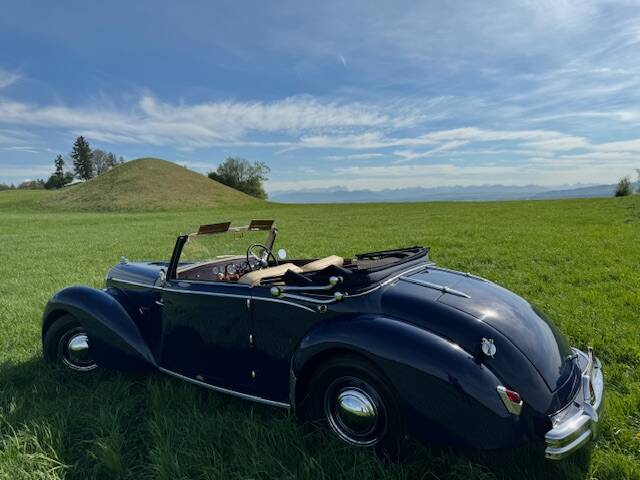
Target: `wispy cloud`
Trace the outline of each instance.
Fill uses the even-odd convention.
[[[103,142],[116,143],[143,143],[155,145],[173,145],[179,147],[201,148],[216,145],[244,145],[254,143],[248,136],[257,133],[279,133],[291,136],[316,131],[336,131],[374,127],[397,129],[413,125],[417,120],[416,113],[407,111],[396,113],[388,112],[378,106],[353,102],[347,103],[325,102],[309,96],[291,97],[272,102],[246,102],[232,101],[212,102],[188,105],[160,102],[147,94],[132,108],[115,110],[110,106],[73,107],[62,105],[42,106],[0,99],[0,123],[15,125],[30,125],[69,129],[74,132],[86,134]],[[321,141],[321,137],[302,138],[299,144],[311,146]],[[264,145],[289,144],[285,142],[264,141]]]
[[[344,155],[331,155],[324,157],[328,160],[333,161],[340,161],[363,160],[377,159],[380,158],[385,157],[385,155],[381,153],[376,153],[370,152],[368,153],[360,153]]]
[[[3,89],[17,82],[21,77],[21,75],[17,73],[4,70],[0,68],[0,89]]]
[[[435,153],[454,150],[470,142],[466,140],[455,140],[446,142],[435,148],[422,152],[417,152],[410,150],[400,150],[392,152],[395,155],[402,158],[394,161],[395,164],[402,163],[431,156]]]

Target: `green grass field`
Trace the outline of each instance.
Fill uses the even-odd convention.
[[[0,479],[156,478],[160,479],[259,478],[362,478],[486,479],[501,478],[640,479],[640,198],[520,202],[302,206],[262,204],[159,213],[56,213],[42,208],[52,197],[49,192],[0,192]],[[540,304],[578,348],[593,345],[604,364],[607,392],[602,434],[593,448],[559,464],[543,460],[541,445],[490,452],[419,446],[402,464],[387,464],[369,452],[347,447],[325,434],[298,426],[285,412],[221,395],[158,374],[145,376],[106,372],[85,379],[49,368],[42,361],[40,341],[40,316],[47,300],[56,290],[75,283],[101,287],[106,269],[124,255],[132,259],[168,259],[176,234],[193,230],[197,225],[227,219],[238,220],[275,217],[281,232],[278,243],[295,256],[353,253],[416,244],[431,245],[433,259],[442,265],[480,274]]]

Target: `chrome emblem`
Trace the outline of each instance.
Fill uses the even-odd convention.
[[[481,349],[484,355],[488,356],[488,357],[492,358],[495,356],[496,352],[496,347],[493,339],[482,338],[481,345]]]

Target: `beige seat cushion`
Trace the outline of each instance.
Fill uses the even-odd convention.
[[[303,270],[292,263],[283,264],[250,272],[242,276],[238,281],[238,283],[247,284],[251,286],[259,285],[261,280],[265,278],[272,277],[282,276],[289,270],[299,273]]]
[[[334,255],[332,255],[327,257],[310,262],[302,266],[302,272],[309,272],[321,270],[331,265],[342,267],[344,263],[344,258]]]

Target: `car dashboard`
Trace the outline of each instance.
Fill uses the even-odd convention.
[[[180,280],[217,281],[237,281],[240,277],[253,270],[244,256],[235,256],[219,260],[210,261],[202,263],[188,264],[178,269],[177,278]]]

